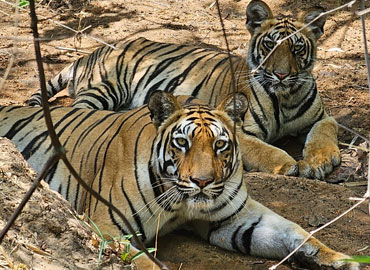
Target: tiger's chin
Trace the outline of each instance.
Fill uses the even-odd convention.
[[[271,83],[271,87],[275,93],[280,93],[289,92],[290,88],[293,86],[288,83],[279,81],[275,81]]]
[[[189,209],[193,211],[206,210],[213,207],[215,204],[215,198],[216,197],[207,195],[202,192],[198,193],[196,195],[190,196],[186,199],[186,204]]]

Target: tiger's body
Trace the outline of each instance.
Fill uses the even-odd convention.
[[[244,116],[242,130],[245,135],[242,144],[246,144],[242,150],[243,154],[252,151],[249,147],[251,144],[265,150],[259,151],[265,154],[261,160],[250,160],[243,157],[244,165],[247,169],[256,169],[261,171],[291,175],[298,175],[322,179],[340,163],[340,155],[337,143],[337,125],[334,119],[327,115],[317,90],[315,81],[311,72],[316,58],[316,41],[322,35],[325,17],[319,19],[303,30],[287,39],[262,63],[273,48],[277,41],[286,37],[320,14],[324,10],[314,9],[298,20],[283,18],[274,18],[270,9],[263,1],[254,0],[247,6],[247,27],[251,34],[251,39],[246,61],[242,57],[232,56],[235,78],[236,91],[244,93],[249,100],[248,109]],[[149,41],[142,37],[134,40],[118,43],[115,50],[108,46],[99,48],[90,55],[78,59],[49,82],[47,87],[49,98],[68,86],[69,92],[75,99],[72,106],[76,107],[112,110],[132,109],[147,103],[149,97],[152,92],[159,89],[178,95],[190,95],[214,106],[232,92],[232,77],[227,54],[211,49],[187,45],[179,45]],[[271,143],[285,136],[307,136],[302,161],[297,162],[285,152],[264,143]],[[31,105],[41,105],[41,95],[38,91],[27,102]],[[263,160],[266,155],[275,157],[268,167]],[[250,72],[256,68],[255,74]]]
[[[247,100],[243,94],[235,95],[238,114],[234,114],[232,96],[222,102],[216,110],[204,105],[182,105],[169,93],[158,91],[149,100],[149,104],[126,113],[66,107],[55,107],[50,111],[58,135],[69,159],[77,171],[87,183],[124,213],[136,231],[141,232],[141,238],[147,243],[154,239],[157,221],[160,215],[159,229],[161,234],[166,233],[187,223],[191,225],[193,230],[211,243],[226,249],[262,257],[279,259],[291,252],[309,234],[297,225],[283,218],[250,198],[243,180],[243,168],[238,137],[232,135],[234,121],[239,127],[242,123],[240,116],[247,108]],[[0,136],[4,136],[12,140],[23,155],[38,172],[53,152],[41,109],[28,107],[1,107],[0,112]],[[119,218],[103,204],[83,192],[61,160],[49,173],[45,179],[53,189],[57,190],[75,207],[86,212],[103,233],[115,236],[129,233]],[[296,262],[312,268],[325,267],[358,270],[359,264],[337,260],[349,257],[325,246],[315,238],[311,238],[292,259]],[[146,266],[138,269],[152,269]]]

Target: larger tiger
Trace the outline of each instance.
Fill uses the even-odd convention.
[[[242,153],[245,167],[267,172],[318,178],[322,179],[340,163],[340,155],[337,143],[337,125],[334,119],[327,115],[317,90],[315,81],[311,73],[316,59],[316,41],[323,33],[325,17],[316,18],[324,11],[320,8],[314,8],[297,20],[286,18],[275,18],[270,9],[262,0],[252,0],[246,9],[247,19],[246,24],[251,36],[247,60],[237,56],[232,57],[236,80],[236,90],[245,94],[248,98],[248,110],[243,116],[243,131],[246,135],[240,140],[243,146]],[[75,97],[73,107],[113,110],[130,109],[146,104],[152,91],[159,89],[179,95],[191,95],[214,106],[232,92],[232,77],[227,54],[216,50],[194,46],[170,44],[150,41],[142,38],[116,44],[117,50],[107,46],[98,49],[89,55],[78,59],[49,82],[47,87],[49,98],[68,85],[69,93]],[[297,162],[285,152],[263,142],[271,143],[287,135],[308,135],[303,153],[303,161]],[[314,18],[318,19],[306,28],[288,38],[263,62],[278,41],[292,34]],[[250,160],[250,144],[265,148],[261,157]],[[36,92],[27,102],[31,105],[41,105],[40,92]],[[276,156],[266,168],[265,156]],[[250,74],[253,69],[257,69],[256,73]]]
[[[243,175],[243,169],[238,136],[232,136],[233,124],[241,125],[243,120],[239,117],[247,110],[247,98],[242,94],[236,94],[237,114],[234,114],[233,97],[228,97],[215,109],[211,109],[207,106],[194,104],[182,105],[169,93],[160,90],[151,96],[148,106],[144,106],[126,113],[66,107],[53,107],[51,113],[57,133],[66,151],[67,156],[85,181],[124,213],[136,231],[140,233],[143,241],[147,243],[154,239],[156,232],[156,225],[160,214],[159,229],[161,234],[169,232],[187,223],[197,233],[212,244],[226,249],[262,257],[278,259],[282,258],[295,249],[308,234],[296,224],[287,220],[253,200],[248,195]],[[1,107],[0,112],[0,135],[11,139],[31,165],[38,171],[52,154],[53,150],[44,121],[42,109],[27,107]],[[49,173],[45,179],[52,188],[60,192],[74,207],[85,210],[102,232],[114,236],[128,233],[127,228],[119,218],[103,204],[83,192],[61,160]],[[359,269],[359,264],[341,261],[348,256],[330,249],[313,237],[292,257],[294,261],[307,267],[314,268],[327,267],[333,269]]]

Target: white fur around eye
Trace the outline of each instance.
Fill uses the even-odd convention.
[[[189,139],[183,136],[177,136],[179,137],[174,136],[173,140],[173,144],[179,149],[183,150],[183,152],[186,148],[190,148],[191,144],[192,143],[188,140]]]

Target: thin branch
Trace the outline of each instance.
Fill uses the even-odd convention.
[[[369,102],[370,100],[370,64],[368,50],[366,32],[365,21],[364,14],[361,14],[361,19],[363,38],[364,48],[365,60],[367,68],[367,75],[369,90]],[[369,198],[370,196],[370,156],[369,154],[368,167],[368,182],[366,194]],[[363,11],[365,11],[364,1],[362,0],[361,1],[360,6]],[[370,143],[368,139],[367,144],[367,145],[370,150]],[[368,208],[369,210],[369,215],[370,213],[370,200],[369,202]]]
[[[19,0],[16,0],[15,17],[15,32],[13,38],[13,52],[10,58],[7,68],[1,81],[0,82],[0,92],[3,87],[6,81],[12,67],[14,63],[17,51],[17,41],[14,37],[18,36],[19,15]]]
[[[364,52],[365,60],[367,68],[367,75],[369,91],[369,102],[370,100],[370,64],[368,50],[366,34],[365,19],[364,15],[361,15],[361,19],[362,31],[363,36]],[[362,11],[364,8],[364,4],[363,0],[361,0],[360,4]]]
[[[46,87],[46,83],[42,61],[41,51],[40,48],[40,44],[38,40],[39,37],[38,32],[37,21],[37,17],[35,11],[34,0],[30,0],[30,5],[31,27],[33,34],[34,39],[35,37],[34,44],[35,52],[39,74],[40,84],[44,114],[46,124],[52,144],[56,152],[56,153],[65,154],[65,151],[60,142],[56,134],[51,117],[50,113],[50,109],[48,105],[48,99]]]
[[[90,54],[90,52],[82,50],[81,50],[74,48],[70,48],[58,46],[54,48],[56,48],[56,49],[69,51],[78,52],[86,54]]]
[[[41,56],[40,47],[38,39],[37,18],[35,10],[34,0],[30,0],[30,4],[31,26],[35,39],[34,41],[36,58],[39,70],[39,74],[42,97],[42,102],[44,113],[44,115],[50,138],[55,151],[59,154],[64,163],[69,170],[72,175],[84,189],[85,189],[98,200],[107,206],[120,217],[132,235],[137,244],[139,248],[143,250],[148,257],[162,269],[169,269],[157,259],[150,253],[148,251],[142,242],[138,237],[135,231],[129,222],[122,213],[118,209],[89,186],[81,178],[70,163],[65,154],[65,151],[60,142],[56,134],[52,121],[49,108],[48,101],[45,79]]]
[[[219,18],[222,30],[225,43],[227,51],[230,68],[232,81],[231,83],[232,87],[233,95],[233,101],[234,115],[234,119],[236,119],[236,87],[235,82],[236,82],[235,78],[235,74],[232,61],[229,44],[227,38],[226,32],[223,21],[220,7],[219,2],[220,1],[216,0],[216,4]],[[235,142],[236,140],[236,121],[234,121],[233,128],[233,138]],[[234,153],[234,149],[233,147],[233,151]]]
[[[350,149],[355,149],[360,150],[366,152],[370,152],[370,149],[368,148],[363,147],[355,145],[342,142],[337,143],[340,145],[346,146]]]
[[[370,140],[365,137],[362,135],[361,135],[352,129],[349,128],[339,123],[338,122],[338,126],[354,134],[365,141],[369,146],[370,144]]]

